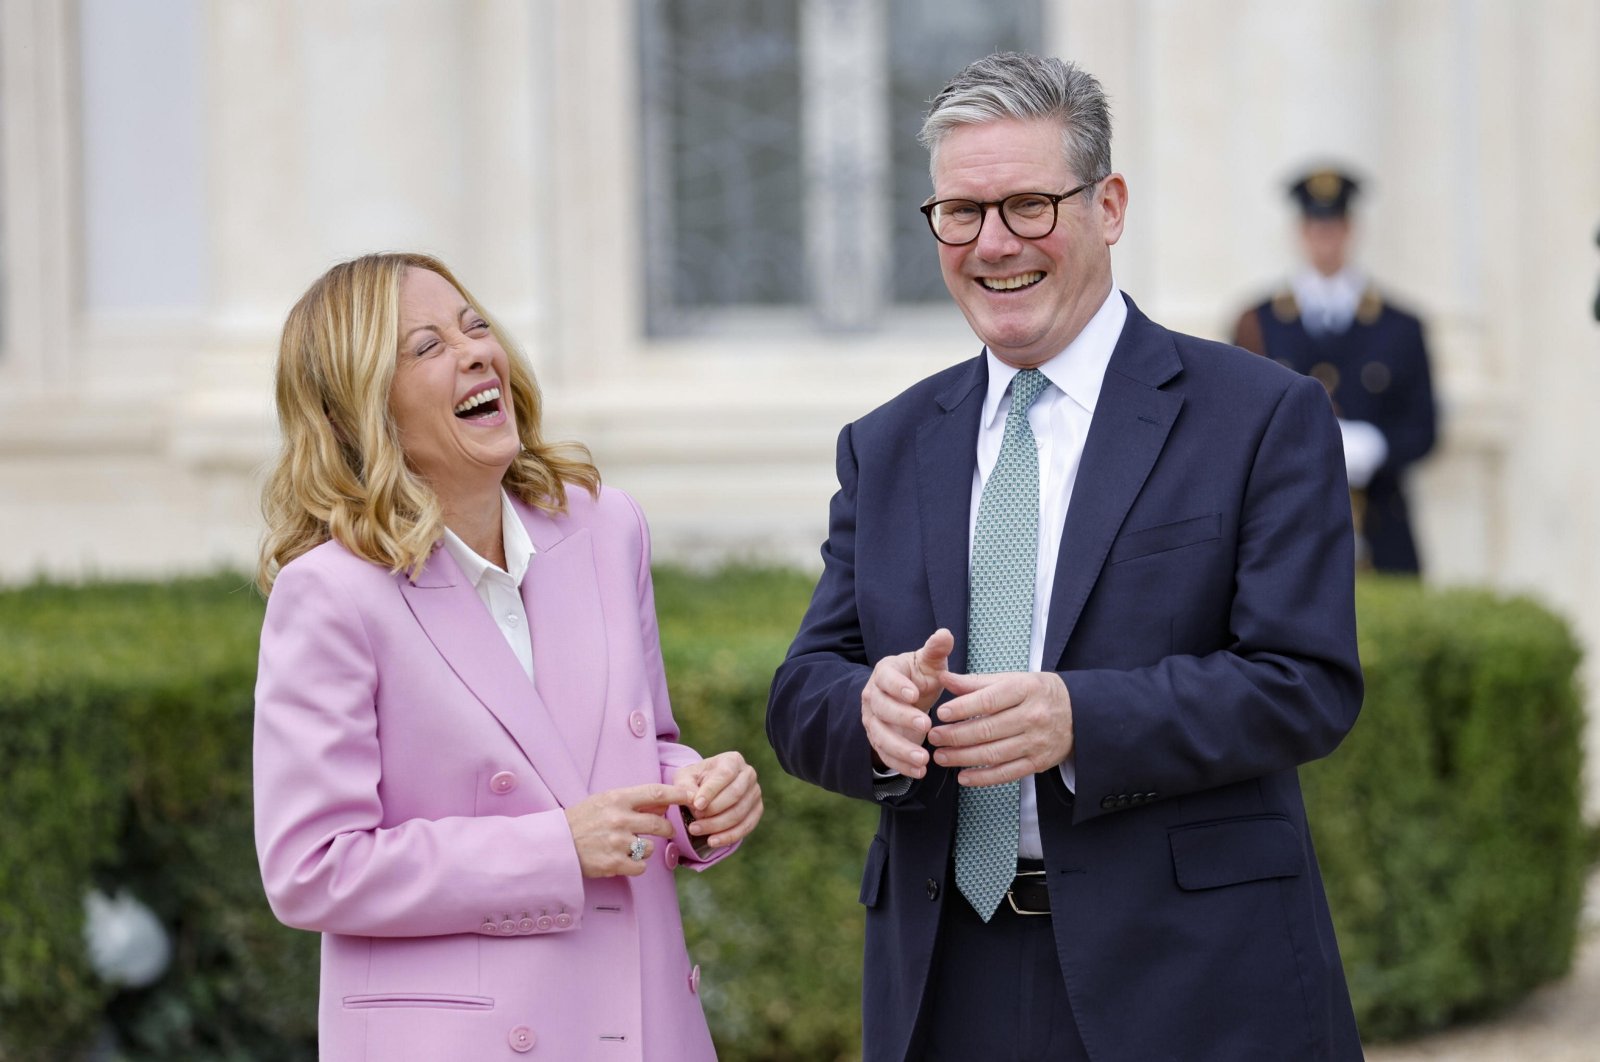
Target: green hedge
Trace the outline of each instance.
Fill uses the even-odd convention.
[[[77,1057],[108,1017],[132,1061],[314,1058],[316,937],[278,926],[260,894],[249,821],[251,687],[262,603],[238,576],[151,585],[33,586],[0,593],[0,1061],[59,1062]],[[1304,771],[1320,853],[1362,1027],[1369,1036],[1397,1036],[1502,1005],[1569,967],[1586,852],[1579,812],[1577,650],[1565,626],[1529,601],[1374,581],[1361,587],[1362,647],[1369,689],[1363,720],[1335,757]],[[687,739],[706,752],[739,747],[760,769],[768,817],[740,855],[706,874],[679,877],[691,951],[706,970],[702,993],[724,1060],[824,1060],[856,1057],[862,918],[854,897],[874,811],[782,776],[764,740],[765,689],[807,600],[811,579],[792,573],[734,569],[709,578],[669,569],[658,572],[658,605],[673,701]],[[153,988],[114,994],[96,981],[83,956],[81,894],[93,884],[130,887],[174,933],[174,966]]]
[[[108,1014],[134,1058],[263,1061],[314,1057],[315,938],[283,929],[266,908],[255,866],[249,793],[252,691],[262,603],[242,577],[223,577],[158,585],[104,585],[81,589],[35,586],[0,594],[0,966],[0,1054],[9,1062],[60,1062],[74,1057]],[[128,888],[156,912],[173,937],[172,965],[159,983],[143,991],[113,994],[89,970],[82,940],[82,896],[90,884]]]
[[[1589,851],[1581,815],[1582,711],[1575,675],[1581,654],[1566,625],[1527,598],[1501,598],[1478,590],[1426,591],[1410,579],[1362,579],[1357,597],[1367,698],[1358,724],[1336,754],[1301,771],[1309,810],[1358,1018],[1368,1039],[1398,1038],[1498,1009],[1570,969]]]

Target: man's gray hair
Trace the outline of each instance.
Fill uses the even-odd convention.
[[[1095,181],[1111,173],[1111,118],[1108,100],[1098,79],[1071,62],[1006,51],[978,59],[959,72],[933,99],[918,138],[929,149],[931,174],[942,140],[956,127],[1008,119],[1050,119],[1059,122],[1063,131],[1063,149],[1068,163],[1078,180]]]

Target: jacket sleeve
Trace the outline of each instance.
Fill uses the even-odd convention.
[[[1386,410],[1382,422],[1377,425],[1384,434],[1389,449],[1383,467],[1396,474],[1430,453],[1436,442],[1436,406],[1424,333],[1420,320],[1408,315],[1400,320],[1406,339],[1398,348],[1400,354],[1393,362],[1394,379],[1390,389],[1394,396],[1392,412]]]
[[[822,550],[824,569],[795,639],[772,684],[767,711],[766,730],[781,766],[790,774],[835,792],[862,799],[874,800],[871,750],[861,723],[861,695],[871,673],[856,601],[855,541],[858,468],[850,425],[839,435],[836,464],[839,487],[830,504],[829,532]]]
[[[676,773],[681,767],[697,763],[703,758],[695,749],[679,742],[680,733],[672,713],[660,642],[658,619],[656,615],[651,568],[652,551],[648,525],[642,510],[630,496],[619,491],[631,509],[638,528],[639,554],[636,583],[642,643],[646,657],[644,663],[656,723],[661,782],[671,784]],[[681,865],[700,871],[731,854],[743,841],[719,849],[697,848],[693,837],[687,831],[682,809],[675,806],[668,809],[668,818],[674,828],[674,838]]]
[[[1061,672],[1073,702],[1077,792],[1074,817],[1078,822],[1111,810],[1202,790],[1289,769],[1332,752],[1354,723],[1362,698],[1353,598],[1353,536],[1339,433],[1321,386],[1309,378],[1295,378],[1278,401],[1259,442],[1243,495],[1226,648],[1208,655],[1171,655],[1148,667],[1129,670],[1083,669]]]
[[[308,930],[369,936],[408,937],[491,931],[486,922],[531,911],[568,912],[572,921],[555,932],[581,926],[585,887],[565,814],[560,808],[523,815],[416,819],[385,825],[379,787],[382,773],[376,696],[383,680],[356,599],[333,571],[299,562],[282,570],[269,599],[261,642],[256,697],[254,753],[255,833],[265,891],[274,912],[285,924]]]

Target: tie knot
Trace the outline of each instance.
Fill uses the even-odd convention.
[[[1036,399],[1050,383],[1049,378],[1036,369],[1025,369],[1018,372],[1014,377],[1011,384],[1011,410],[1012,414],[1025,413]]]

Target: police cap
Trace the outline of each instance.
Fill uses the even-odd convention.
[[[1311,171],[1294,182],[1289,189],[1291,195],[1296,201],[1305,218],[1344,218],[1349,211],[1350,203],[1361,187],[1359,181],[1343,171],[1333,168],[1322,168]]]

